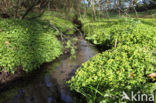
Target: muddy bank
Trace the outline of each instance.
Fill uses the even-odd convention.
[[[76,53],[76,59],[72,58],[68,55],[63,55],[56,60],[54,62],[45,64],[39,69],[33,72],[25,77],[19,78],[21,79],[16,79],[16,81],[14,81],[3,88],[0,89],[0,103],[72,103],[74,102],[73,97],[66,83],[66,81],[70,79],[75,73],[76,69],[84,62],[91,58],[93,56],[98,53],[98,52],[95,47],[80,37],[78,37],[78,41]]]
[[[4,72],[0,72],[0,87],[6,83],[11,82],[11,81],[16,79],[20,77],[24,74],[24,72],[20,70],[19,70],[15,72],[15,74],[10,73],[3,71]]]

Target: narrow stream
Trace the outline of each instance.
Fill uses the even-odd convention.
[[[76,59],[73,59],[71,58],[67,55],[65,55],[61,57],[57,60],[55,62],[49,63],[41,67],[41,71],[38,72],[31,75],[30,79],[22,79],[24,80],[16,83],[14,84],[16,85],[9,85],[13,87],[11,87],[2,92],[0,92],[0,103],[2,102],[3,103],[73,103],[72,96],[68,87],[67,86],[66,81],[70,79],[74,74],[76,70],[82,63],[86,61],[93,56],[98,53],[98,52],[95,47],[83,39],[84,38],[79,37],[78,40],[78,49],[76,52]]]

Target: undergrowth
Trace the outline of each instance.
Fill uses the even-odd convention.
[[[122,100],[123,92],[124,90],[129,96],[131,92],[137,93],[139,90],[143,94],[151,94],[154,89],[156,83],[151,83],[147,77],[148,74],[156,72],[155,65],[156,67],[156,30],[155,23],[155,19],[135,19],[131,18],[111,19],[101,19],[94,21],[90,19],[88,20],[80,18],[82,21],[83,25],[82,29],[85,35],[85,38],[91,42],[96,45],[104,48],[108,47],[108,50],[103,49],[103,52],[98,54],[86,62],[82,64],[82,65],[76,72],[76,74],[68,83],[71,89],[83,95],[86,99],[88,103],[112,103],[116,102],[120,103],[124,102],[125,103],[131,103],[136,101]]]
[[[75,33],[76,29],[76,27],[73,23],[68,20],[61,18],[62,17],[52,16],[54,15],[52,11],[51,13],[49,12],[45,12],[45,13],[42,17],[43,20],[47,20],[51,22],[50,23],[63,33],[66,34],[70,35]]]
[[[116,102],[121,103],[121,102],[132,103],[132,101],[124,100],[122,102],[123,90],[127,93],[131,93],[132,90],[135,94],[139,91],[142,93],[150,94],[155,86],[155,84],[153,83],[149,83],[146,76],[150,73],[156,72],[155,71],[156,59],[148,48],[143,48],[138,45],[133,45],[132,47],[130,46],[125,45],[120,47],[100,53],[95,56],[88,61],[82,64],[82,66],[76,71],[76,75],[69,81],[67,82],[70,84],[70,88],[75,91],[82,94],[87,99],[88,103],[112,103]]]
[[[139,44],[143,46],[150,46],[151,48],[156,47],[156,37],[155,35],[156,31],[156,27],[152,25],[148,25],[141,21],[133,19],[121,19],[117,21],[113,20],[112,22],[111,20],[100,22],[86,23],[83,25],[83,29],[82,29],[84,32],[87,40],[89,40],[93,43],[97,45],[107,46],[112,48],[113,47],[115,46],[115,41],[117,41],[117,44],[122,45],[128,45]]]
[[[21,20],[5,19],[0,19],[0,66],[0,71],[5,71],[14,73],[15,72],[17,68],[21,68],[25,71],[31,71],[34,69],[35,69],[45,62],[50,62],[52,61],[62,53],[62,46],[55,36],[56,32],[54,32],[54,30],[47,25],[47,22],[44,22],[40,20],[35,20],[31,21],[25,20]]]

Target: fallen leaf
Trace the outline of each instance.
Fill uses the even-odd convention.
[[[156,73],[152,73],[148,75],[146,76],[148,77],[152,77],[156,78]]]
[[[10,45],[9,41],[5,41],[5,44]]]

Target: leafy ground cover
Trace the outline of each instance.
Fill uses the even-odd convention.
[[[71,89],[83,95],[89,103],[112,103],[117,102],[122,103],[120,102],[132,103],[132,101],[121,100],[123,95],[123,91],[126,91],[126,93],[131,93],[131,91],[145,93],[150,93],[156,87],[154,83],[149,83],[147,76],[148,74],[156,72],[155,66],[156,58],[155,52],[156,48],[156,30],[155,23],[155,19],[146,19],[138,18],[140,19],[128,18],[122,18],[120,19],[108,19],[110,20],[103,19],[94,21],[86,19],[81,19],[83,24],[82,30],[83,30],[86,39],[90,41],[94,44],[103,47],[109,47],[109,50],[104,51],[98,54],[83,64],[77,71],[75,76],[68,82]]]
[[[58,16],[58,14],[51,12],[45,12],[43,16],[42,17],[43,20],[47,20],[51,22],[49,23],[51,23],[59,29],[60,31],[61,32],[65,34],[70,34],[68,35],[73,34],[74,34],[74,33],[76,30],[75,25],[71,22],[68,20],[64,19],[60,17],[56,17]]]
[[[149,93],[154,87],[154,83],[149,83],[148,84],[146,75],[155,71],[156,59],[148,49],[140,47],[139,45],[133,45],[133,47],[132,47],[126,45],[110,50],[98,54],[88,61],[85,63],[81,65],[83,66],[79,68],[76,73],[76,76],[71,79],[68,83],[70,84],[71,89],[73,89],[77,92],[80,93],[86,97],[89,103],[100,103],[98,102],[104,103],[121,102],[122,94],[123,91],[126,91],[126,93],[130,93],[130,91],[132,91],[137,92],[138,90],[143,93]]]
[[[62,53],[62,46],[55,36],[56,32],[54,32],[54,30],[47,25],[47,22],[44,22],[40,20],[34,20],[30,21],[26,20],[22,20],[4,19],[0,19],[0,66],[0,71],[5,71],[14,73],[16,70],[16,69],[20,67],[21,68],[25,71],[32,71],[32,70],[37,68],[38,67],[43,63],[52,61]]]
[[[86,39],[91,41],[93,43],[97,45],[112,47],[114,47],[116,39],[119,45],[124,45],[139,44],[145,46],[145,45],[147,46],[156,47],[155,43],[156,41],[156,37],[155,35],[156,31],[156,27],[153,25],[156,23],[154,23],[150,25],[154,19],[148,22],[150,24],[145,23],[147,22],[147,19],[143,20],[144,19],[139,20],[131,19],[124,19],[126,18],[118,20],[112,19],[114,20],[108,20],[106,21],[102,20],[102,22],[96,21],[98,22],[94,22],[84,23],[82,30],[83,30],[86,36]]]

